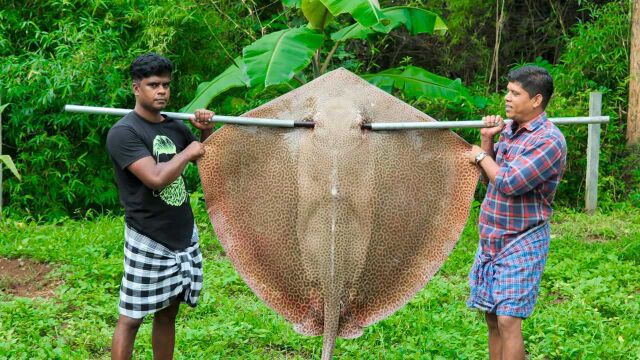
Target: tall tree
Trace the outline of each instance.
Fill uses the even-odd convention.
[[[632,6],[632,16],[631,20],[632,24],[630,66],[629,97],[629,103],[627,127],[627,144],[630,145],[640,144],[640,0],[634,0]]]

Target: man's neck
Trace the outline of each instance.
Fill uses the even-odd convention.
[[[528,125],[536,119],[543,113],[544,113],[544,110],[533,113],[532,115],[531,115],[526,118],[528,119],[522,122],[517,122],[518,126],[516,129],[517,130],[524,127]]]
[[[147,121],[154,123],[159,123],[164,121],[164,116],[163,118],[160,112],[161,111],[155,111],[149,110],[138,104],[135,105],[134,111],[141,117]]]

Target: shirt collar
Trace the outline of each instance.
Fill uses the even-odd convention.
[[[543,124],[547,119],[546,112],[542,112],[526,125],[521,129],[526,129],[527,131],[532,132]],[[517,123],[512,121],[510,125],[505,127],[505,131],[506,135],[510,136],[514,135],[514,131],[518,127]]]

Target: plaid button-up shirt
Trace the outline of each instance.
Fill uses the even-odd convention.
[[[494,145],[496,162],[500,167],[494,183],[488,183],[487,193],[481,207],[479,222],[480,240],[484,251],[495,254],[508,243],[527,230],[548,220],[552,212],[551,204],[565,168],[567,148],[564,137],[557,127],[547,119],[545,112],[524,127],[517,129],[517,123],[507,124],[501,133],[498,143]]]

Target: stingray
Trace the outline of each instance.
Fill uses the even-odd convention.
[[[362,130],[362,124],[380,122],[436,121],[430,117],[344,69],[337,69],[242,115],[248,117],[314,121],[316,127],[290,129],[225,125],[205,141],[205,154],[198,163],[209,216],[219,240],[235,268],[254,293],[270,307],[293,324],[296,331],[305,335],[323,335],[323,359],[332,359],[336,337],[355,338],[363,334],[363,328],[387,317],[407,303],[429,280],[441,266],[459,238],[468,216],[479,172],[463,155],[471,146],[449,130],[421,130],[382,132]]]

